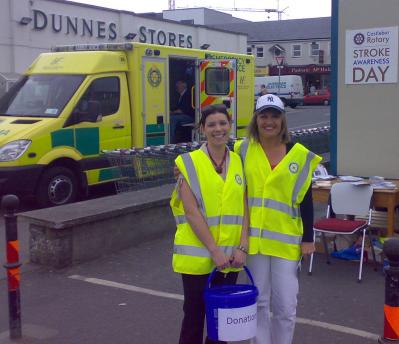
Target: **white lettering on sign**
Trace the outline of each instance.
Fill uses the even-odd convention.
[[[257,307],[256,303],[249,306],[239,308],[227,309],[218,308],[218,337],[220,341],[237,341],[246,340],[254,337],[256,333],[257,325]]]
[[[345,70],[345,84],[352,84],[390,83],[397,83],[398,44],[398,27],[373,28],[369,29],[351,30],[346,30],[346,47]]]

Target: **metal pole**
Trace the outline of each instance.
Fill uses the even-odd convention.
[[[383,251],[389,262],[388,266],[384,268],[386,274],[385,285],[385,294],[384,317],[384,336],[379,338],[379,343],[384,344],[388,344],[399,343],[399,325],[398,321],[399,315],[399,238],[391,238],[384,243],[383,247]]]
[[[278,65],[278,71],[279,69],[278,78],[278,95],[280,98],[280,81],[281,69],[281,65]]]
[[[6,240],[6,255],[7,263],[3,265],[7,269],[8,285],[9,315],[9,333],[10,339],[18,339],[22,337],[21,324],[20,297],[20,291],[19,287],[20,283],[20,275],[19,250],[17,219],[15,212],[19,205],[19,200],[17,196],[13,195],[7,195],[2,198],[1,206],[4,211]]]

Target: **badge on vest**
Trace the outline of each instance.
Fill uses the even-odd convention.
[[[298,163],[294,162],[293,162],[289,164],[289,171],[293,174],[297,173],[299,169],[299,167]]]
[[[242,183],[242,179],[239,174],[237,174],[235,175],[235,179],[237,183],[237,184],[241,185]]]

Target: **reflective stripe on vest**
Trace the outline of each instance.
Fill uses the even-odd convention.
[[[191,189],[198,203],[198,205],[201,211],[204,216],[206,215],[205,208],[203,200],[197,174],[191,157],[189,153],[186,153],[181,155],[184,164],[186,168],[187,173],[190,183]]]
[[[207,217],[207,222],[208,226],[216,226],[221,224],[228,225],[241,225],[243,220],[243,216],[233,215],[223,215],[225,216],[221,216]],[[180,216],[175,216],[175,220],[177,225],[188,223],[186,218],[185,215],[178,215]]]
[[[273,231],[267,229],[263,229],[255,228],[251,227],[249,230],[249,236],[252,237],[259,237],[277,241],[289,244],[294,244],[299,245],[302,241],[302,236],[295,236],[281,233]]]
[[[298,217],[300,214],[299,209],[294,207],[290,207],[290,206],[284,203],[270,199],[266,198],[267,199],[263,199],[258,197],[248,197],[248,203],[249,207],[263,207],[275,210],[286,213],[287,214],[292,217]]]
[[[249,140],[246,139],[241,143],[240,148],[240,156],[243,164],[244,164],[245,158],[248,150],[249,144]]]
[[[298,177],[295,185],[293,191],[292,198],[292,202],[295,203],[298,195],[304,184],[305,184],[309,174],[311,165],[311,162],[316,156],[317,155],[310,151],[307,154],[306,161],[303,168]]]
[[[204,247],[200,247],[185,245],[174,245],[174,254],[185,255],[197,257],[203,257],[210,258],[211,256],[210,252],[205,248]],[[237,246],[218,246],[219,249],[223,251],[226,255],[231,255],[233,251]]]

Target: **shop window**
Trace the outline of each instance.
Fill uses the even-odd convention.
[[[256,50],[256,57],[263,57],[264,55],[264,51],[263,47],[257,47]]]
[[[301,45],[299,44],[294,44],[292,47],[292,57],[301,57]]]
[[[230,71],[226,68],[222,68],[217,67],[211,68],[206,69],[205,76],[205,90],[206,94],[211,95],[228,95],[230,92]]]

